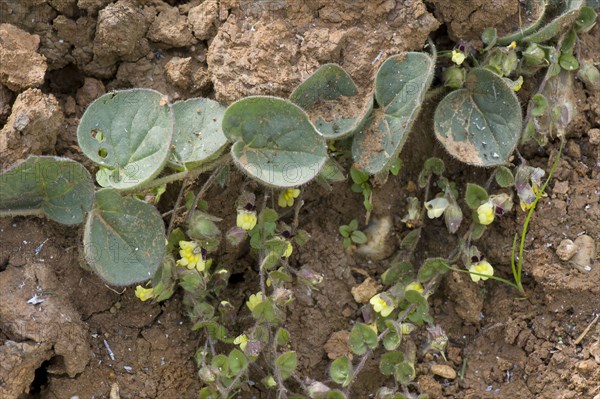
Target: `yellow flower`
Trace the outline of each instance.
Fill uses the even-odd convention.
[[[512,41],[507,47],[507,49],[515,49],[517,44],[516,41]]]
[[[536,183],[532,183],[532,187],[531,187],[536,197],[547,197],[548,194],[544,192],[543,194],[538,184]],[[534,198],[531,203],[527,203],[522,199],[520,199],[520,206],[523,211],[528,211],[532,206],[535,199],[536,198]]]
[[[465,54],[463,52],[455,50],[453,50],[452,53],[452,62],[453,62],[458,65],[461,65],[464,61],[466,58]]]
[[[179,241],[179,245],[180,249],[179,254],[181,258],[175,263],[179,266],[184,266],[191,270],[195,268],[200,272],[204,271],[206,268],[206,263],[203,258],[201,253],[202,249],[196,242],[192,241]]]
[[[300,193],[299,189],[288,188],[280,193],[278,199],[278,205],[281,207],[289,207],[293,206],[294,202],[294,199],[298,197]]]
[[[239,345],[241,350],[244,351],[246,347],[249,340],[247,336],[248,335],[242,334],[235,338],[233,342],[235,345]]]
[[[493,203],[490,201],[488,201],[478,207],[477,212],[479,223],[483,225],[488,225],[492,223],[495,217],[495,212]]]
[[[413,281],[405,287],[405,291],[413,290],[416,291],[421,294],[423,293],[424,289],[421,283],[417,281]]]
[[[256,306],[264,301],[265,299],[262,292],[258,292],[258,293],[250,295],[250,296],[246,304],[250,311],[253,311]]]
[[[490,263],[484,260],[473,264],[469,268],[469,272],[483,274],[484,276],[474,274],[470,274],[471,279],[475,282],[481,280],[486,281],[489,277],[494,275],[494,270]]]
[[[425,207],[427,210],[427,214],[430,219],[437,218],[441,216],[449,205],[449,203],[447,199],[443,197],[439,197],[429,201],[425,203]]]
[[[145,301],[154,297],[154,292],[153,288],[144,288],[140,285],[137,285],[135,289],[135,294],[141,301]]]
[[[256,226],[257,222],[257,217],[255,211],[248,211],[244,209],[239,209],[238,212],[236,222],[237,227],[247,231],[252,230]]]
[[[394,309],[394,306],[390,298],[386,296],[382,296],[382,294],[377,294],[370,299],[370,303],[375,311],[376,312],[381,314],[381,316],[385,317],[389,316]]]
[[[516,92],[518,92],[521,88],[523,84],[524,80],[522,76],[518,76],[520,77],[515,81],[514,80],[513,90]]]
[[[293,244],[292,246],[291,242],[287,241],[287,246],[282,256],[284,258],[289,258],[291,255],[293,251]]]

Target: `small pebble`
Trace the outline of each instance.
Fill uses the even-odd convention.
[[[571,260],[575,267],[584,272],[588,272],[592,270],[596,255],[595,240],[588,235],[581,235],[575,239],[574,244],[577,248],[577,251]]]
[[[600,144],[600,129],[596,128],[592,129],[590,129],[587,133],[590,139],[590,143],[596,145]]]
[[[431,366],[431,372],[435,375],[451,380],[456,379],[457,375],[456,371],[451,367],[452,366],[435,364]]]
[[[577,245],[573,241],[569,239],[563,239],[556,250],[556,253],[559,258],[564,261],[568,261],[570,259],[574,256],[578,249]]]
[[[583,373],[588,373],[593,370],[596,366],[595,361],[591,359],[580,361],[577,365],[577,370]]]

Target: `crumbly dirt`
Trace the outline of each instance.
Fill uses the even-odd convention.
[[[29,154],[56,154],[85,162],[75,139],[78,120],[89,103],[108,90],[138,86],[156,89],[177,100],[206,95],[226,104],[252,94],[287,96],[295,86],[325,62],[337,62],[345,68],[360,87],[368,87],[379,64],[390,55],[407,50],[420,50],[430,34],[441,40],[477,40],[484,27],[497,26],[500,32],[525,23],[515,1],[366,0],[264,1],[224,0],[159,1],[111,0],[0,0],[0,169]],[[430,300],[433,316],[450,337],[447,359],[417,351],[417,388],[434,398],[537,398],[593,398],[600,394],[600,322],[591,325],[600,308],[600,93],[575,82],[577,117],[568,130],[568,145],[549,189],[532,220],[525,249],[524,280],[527,296],[521,299],[513,289],[492,281],[477,286],[462,274],[449,273]],[[107,398],[118,389],[121,398],[196,398],[201,386],[193,356],[204,340],[187,319],[180,291],[162,304],[141,303],[130,288],[116,291],[80,266],[80,231],[35,218],[0,219],[0,398]],[[348,183],[338,183],[330,192],[313,183],[304,189],[300,223],[312,239],[290,259],[293,267],[307,266],[324,276],[324,283],[312,291],[300,284],[291,285],[296,300],[290,305],[285,324],[291,333],[293,349],[298,352],[300,377],[326,380],[331,358],[347,351],[344,338],[362,311],[353,294],[369,277],[377,281],[391,259],[371,260],[343,248],[337,227],[363,215],[362,196],[351,192]],[[374,190],[374,220],[392,220],[391,236],[397,240],[409,231],[400,219],[406,214],[407,197],[418,194],[415,183],[422,162],[432,155],[444,158],[449,176],[461,186],[468,181],[485,183],[488,172],[452,161],[432,135],[432,106],[427,105],[416,122],[403,156],[404,171]],[[225,293],[240,316],[227,327],[237,334],[251,322],[243,301],[258,288],[257,274],[248,248],[226,248],[217,255],[235,277]],[[520,231],[525,215],[516,208],[491,226],[478,246],[502,277],[510,276],[510,250],[514,232]],[[223,231],[235,224],[233,203],[246,179],[235,172],[225,190],[213,188],[207,195],[210,211],[223,219]],[[447,255],[457,243],[446,234],[442,220],[428,221],[417,254],[418,258]],[[585,270],[558,256],[556,250],[564,239],[575,241],[584,234],[595,241],[596,253]],[[364,399],[387,383],[371,358],[353,388],[352,398]],[[558,147],[552,143],[544,149],[528,145],[521,152],[531,165],[549,169]],[[581,56],[597,62],[600,51],[600,25],[582,37]],[[275,397],[257,384],[238,394],[241,399]],[[246,189],[262,192],[256,184],[249,182]],[[419,332],[414,340],[419,346],[425,333]],[[258,382],[260,370],[250,376]]]

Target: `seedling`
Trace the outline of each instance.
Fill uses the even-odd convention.
[[[353,244],[365,244],[368,240],[366,235],[362,231],[358,230],[358,223],[357,219],[352,219],[348,225],[343,225],[339,227],[339,233],[342,235],[344,248],[349,248]]]

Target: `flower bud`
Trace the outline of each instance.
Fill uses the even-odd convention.
[[[216,381],[216,374],[217,376],[218,372],[216,369],[211,366],[203,366],[203,367],[199,369],[198,374],[199,378],[205,383],[211,383],[215,381]]]
[[[298,271],[298,277],[304,280],[310,284],[311,285],[317,285],[323,282],[323,275],[317,273],[308,267],[304,266]]]
[[[239,227],[235,226],[234,225],[226,234],[226,238],[229,243],[233,246],[238,246],[245,240],[247,236],[247,232],[243,229]]]
[[[530,66],[540,66],[546,63],[545,59],[546,55],[543,49],[538,45],[532,42],[522,54],[526,64]]]
[[[457,232],[460,226],[463,219],[463,214],[461,208],[455,203],[451,203],[445,211],[444,216],[446,226],[449,232],[453,234]]]
[[[327,394],[330,390],[331,389],[324,384],[318,381],[315,381],[308,385],[307,390],[310,398],[313,399],[325,399],[327,395]]]
[[[282,306],[287,304],[293,300],[293,294],[291,290],[283,288],[276,288],[273,293],[272,296],[273,301],[279,305]]]
[[[580,80],[584,83],[587,89],[592,90],[600,90],[600,72],[594,65],[594,64],[588,61],[583,61],[577,75]]]
[[[444,85],[448,87],[453,89],[457,89],[461,87],[464,83],[466,74],[464,69],[457,66],[453,66],[446,69],[444,73]]]

